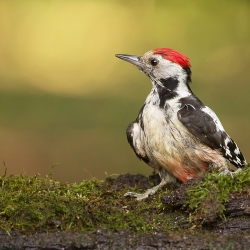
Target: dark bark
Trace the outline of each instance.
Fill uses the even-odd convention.
[[[166,213],[171,213],[175,219],[176,223],[180,223],[183,233],[173,232],[164,233],[158,232],[147,234],[134,234],[128,231],[107,231],[99,229],[94,232],[71,232],[69,231],[46,234],[47,233],[39,233],[28,236],[24,236],[18,233],[11,232],[10,235],[0,231],[0,249],[8,250],[23,249],[49,249],[53,250],[66,249],[113,249],[139,249],[137,250],[171,249],[250,249],[250,198],[248,192],[236,193],[230,195],[229,200],[225,205],[225,213],[226,219],[219,218],[216,213],[213,213],[213,203],[211,203],[211,212],[208,216],[207,220],[202,224],[198,221],[190,224],[188,220],[188,213],[190,212],[185,204],[187,200],[187,188],[195,184],[197,180],[191,180],[181,185],[171,193],[162,197],[162,201],[166,206]],[[121,190],[126,186],[132,186],[139,185],[143,190],[159,183],[158,175],[148,178],[141,175],[131,175],[127,174],[114,178],[107,178],[106,183],[115,190]]]
[[[18,235],[8,236],[4,234],[0,234],[0,249],[6,250],[27,249],[39,249],[62,250],[60,249],[71,250],[83,249],[90,250],[100,249],[125,250],[135,250],[133,249],[142,250],[146,250],[183,249],[187,250],[192,249],[204,249],[202,250],[211,249],[249,249],[250,243],[250,237],[242,235],[240,236],[231,235],[227,236],[223,235],[203,234],[180,234],[162,233],[139,235],[134,235],[126,231],[115,232],[98,230],[93,233],[82,233],[62,232],[51,234],[38,234],[30,236],[24,236]]]

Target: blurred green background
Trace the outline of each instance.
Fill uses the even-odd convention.
[[[152,170],[137,159],[127,142],[125,133],[127,125],[135,119],[151,87],[150,81],[134,67],[116,58],[113,54],[120,53],[142,55],[147,51],[159,47],[169,47],[181,52],[191,58],[193,77],[192,89],[206,105],[210,106],[218,115],[227,131],[240,147],[246,158],[250,159],[249,140],[250,112],[250,93],[250,3],[246,0],[203,1],[197,0],[182,1],[102,0],[91,1],[83,0],[0,0],[0,161],[6,161],[9,174],[25,173],[31,175],[38,173],[45,175],[55,163],[60,163],[54,170],[54,178],[63,181],[76,182],[93,177],[103,179],[107,174],[136,173],[149,174]]]

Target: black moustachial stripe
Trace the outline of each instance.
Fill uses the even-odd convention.
[[[160,102],[159,105],[160,108],[164,108],[166,101],[170,99],[175,98],[178,94],[174,91],[178,86],[179,81],[175,78],[173,78],[169,77],[171,78],[161,79],[160,80],[161,84],[165,87],[163,87],[158,84],[156,84],[158,93],[159,95]]]
[[[169,77],[171,78],[161,79],[160,80],[160,81],[164,87],[165,87],[169,90],[173,91],[177,88],[178,84],[179,83],[177,79],[175,78]]]

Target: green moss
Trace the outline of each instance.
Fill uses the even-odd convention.
[[[143,192],[136,187],[128,187],[124,185],[115,177],[110,177],[105,181],[100,181],[95,179],[84,181],[79,184],[74,183],[72,184],[59,182],[52,179],[51,173],[42,179],[39,175],[32,176],[20,175],[13,175],[7,176],[6,172],[0,178],[0,230],[4,230],[8,232],[17,231],[26,234],[38,232],[50,232],[66,230],[81,231],[92,231],[100,228],[112,230],[128,230],[138,233],[145,233],[158,231],[163,232],[170,231],[183,230],[180,228],[190,228],[190,224],[187,221],[187,213],[179,211],[166,211],[167,208],[161,203],[161,197],[169,191],[160,190],[154,195],[143,201],[137,201],[133,198],[123,196],[128,191]],[[203,180],[198,182],[187,190],[187,201],[186,206],[191,212],[191,223],[195,220],[210,221],[219,216],[223,218],[225,209],[224,204],[228,199],[230,193],[238,192],[248,190],[250,185],[250,168],[234,175],[234,179],[229,176],[221,176],[217,173],[210,173],[205,176]]]
[[[190,187],[187,191],[188,198],[186,203],[188,208],[192,211],[191,215],[191,219],[200,220],[204,222],[213,220],[217,217],[225,218],[224,212],[225,208],[224,203],[228,201],[229,197],[229,194],[237,192],[247,191],[250,186],[250,168],[246,168],[246,169],[236,174],[232,177],[228,175],[224,176],[220,176],[218,172],[212,173],[208,173],[204,178],[204,180],[198,181],[194,186]]]
[[[124,192],[131,191],[127,188],[117,191],[105,181],[99,181],[95,179],[84,181],[79,184],[73,183],[74,184],[63,183],[53,180],[49,174],[44,179],[37,175],[33,176],[19,175],[6,176],[6,172],[0,179],[0,229],[8,232],[13,231],[18,231],[25,234],[44,231],[48,232],[64,230],[72,230],[77,231],[86,230],[90,231],[100,228],[115,230],[127,229],[137,233],[156,231],[163,231],[172,230],[176,227],[172,220],[170,215],[166,214],[160,198],[163,194],[163,191],[158,192],[157,194],[144,201],[139,202],[132,198],[123,197]]]

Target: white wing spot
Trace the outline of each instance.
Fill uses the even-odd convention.
[[[241,161],[236,155],[236,159],[238,163],[241,163]]]
[[[235,148],[234,153],[238,155],[239,153],[240,155],[240,151],[238,147],[236,147],[236,150]]]
[[[225,154],[230,156],[231,158],[232,156],[230,150],[227,148],[224,149],[226,150]]]
[[[225,145],[227,145],[231,140],[228,136],[225,140]]]

